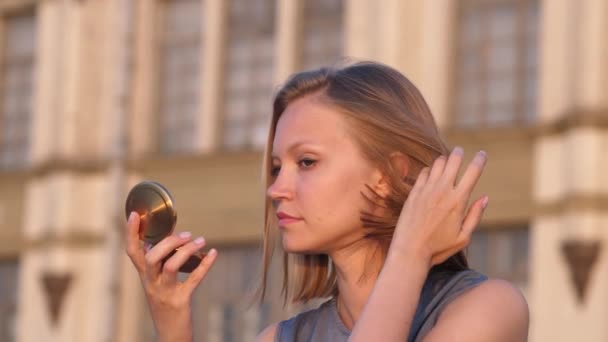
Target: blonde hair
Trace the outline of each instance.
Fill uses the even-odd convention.
[[[361,219],[365,232],[365,238],[378,242],[384,257],[388,249],[401,210],[421,169],[432,164],[439,155],[448,155],[448,149],[442,141],[430,109],[418,89],[403,74],[388,66],[374,62],[359,62],[342,67],[323,68],[297,73],[291,76],[275,95],[270,128],[264,156],[263,172],[267,188],[272,184],[271,161],[272,146],[278,120],[291,102],[307,95],[316,94],[325,102],[338,110],[347,120],[349,129],[356,133],[351,135],[365,159],[381,169],[389,177],[391,189],[389,196],[383,198],[367,186],[372,195],[362,194],[371,204],[383,207],[388,214],[385,218],[361,211]],[[285,303],[289,297],[295,303],[337,294],[336,274],[330,258],[324,254],[318,255],[290,254],[283,251],[283,293]],[[270,264],[277,239],[276,219],[270,198],[266,197],[265,208],[265,225],[263,237],[263,271],[260,289],[262,301],[265,295]],[[404,180],[393,167],[389,155],[397,150],[409,158],[409,171]],[[459,252],[436,267],[441,269],[458,270],[469,268],[464,252]]]

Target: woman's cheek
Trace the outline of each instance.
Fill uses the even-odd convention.
[[[331,216],[336,206],[335,191],[331,182],[326,182],[321,179],[313,177],[309,177],[301,180],[298,190],[298,207],[302,212],[308,222],[316,226],[325,224]]]

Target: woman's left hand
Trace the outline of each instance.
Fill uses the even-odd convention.
[[[460,181],[456,183],[457,175],[463,160],[463,148],[456,147],[448,157],[441,156],[433,163],[431,170],[427,167],[422,170],[411,192],[402,209],[389,252],[403,252],[409,254],[413,253],[427,262],[429,268],[443,262],[469,244],[472,232],[478,224],[487,205],[488,197],[483,196],[475,201],[468,210],[465,210],[473,189],[477,183],[486,163],[486,153],[482,151],[478,152],[468,166]]]

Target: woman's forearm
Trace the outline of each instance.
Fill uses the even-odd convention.
[[[362,341],[406,341],[410,330],[411,324],[417,308],[422,288],[429,271],[428,262],[423,257],[393,249],[389,251],[384,265],[380,273],[369,298],[360,316],[355,325],[349,340],[353,342]]]

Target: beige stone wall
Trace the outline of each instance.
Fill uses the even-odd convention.
[[[604,1],[587,0],[578,2],[543,1],[541,81],[539,87],[539,117],[543,125],[556,127],[539,133],[534,150],[535,161],[533,191],[534,200],[538,209],[534,218],[532,245],[534,253],[531,263],[532,291],[532,320],[531,339],[535,341],[567,341],[582,338],[589,341],[605,341],[608,337],[608,330],[602,320],[608,314],[606,307],[608,283],[607,260],[605,251],[608,238],[606,231],[608,206],[605,200],[608,188],[604,179],[607,170],[605,161],[608,144],[608,133],[606,124],[608,117],[608,96],[605,90],[608,44],[605,38],[608,33],[608,4]],[[582,242],[600,242],[602,250],[597,258],[579,264],[578,268],[590,268],[590,276],[586,286],[585,297],[581,300],[576,296],[571,278],[572,268],[567,266],[566,257],[562,250],[564,242],[572,240]]]
[[[64,341],[81,341],[112,340],[115,332],[116,292],[113,288],[118,286],[120,242],[116,201],[119,197],[115,163],[115,132],[119,131],[120,108],[116,107],[122,88],[115,86],[120,70],[121,26],[117,19],[125,2],[117,1],[43,1],[34,3],[38,30],[36,96],[32,123],[31,166],[23,185],[23,221],[19,228],[26,247],[19,251],[20,265],[18,309],[16,333],[19,341],[51,340]],[[47,275],[61,276],[70,275],[71,279],[62,300],[56,324],[54,324],[47,305],[50,294],[45,289],[43,278]]]
[[[121,248],[122,204],[128,188],[143,179],[159,180],[171,190],[177,202],[179,229],[205,236],[210,244],[228,248],[257,245],[262,234],[264,189],[261,183],[261,152],[249,151],[227,154],[218,151],[223,104],[222,95],[227,6],[224,0],[204,0],[203,76],[199,92],[202,100],[195,155],[172,157],[158,155],[156,108],[158,81],[158,19],[163,8],[158,1],[98,0],[5,0],[0,3],[0,17],[28,7],[36,8],[38,28],[36,100],[32,125],[32,167],[23,173],[0,171],[0,258],[20,258],[17,341],[139,341],[151,331],[138,277]],[[606,341],[608,330],[602,320],[608,315],[608,271],[606,252],[608,241],[608,184],[602,176],[608,172],[608,96],[605,89],[608,79],[608,2],[601,0],[565,1],[541,1],[540,72],[538,84],[538,122],[531,126],[463,131],[450,126],[453,61],[453,33],[456,21],[457,2],[437,0],[417,1],[388,1],[344,0],[344,52],[349,57],[382,61],[396,67],[414,81],[429,103],[448,145],[462,145],[468,155],[485,148],[491,159],[474,195],[490,194],[491,202],[483,222],[484,229],[530,223],[531,238],[530,277],[525,293],[532,311],[530,341]],[[277,2],[274,79],[276,85],[298,69],[302,0],[284,0]],[[568,239],[601,241],[603,250],[593,265],[584,303],[578,303],[561,245]],[[72,275],[57,327],[52,327],[40,278],[47,272]],[[202,315],[221,315],[211,291],[198,296]],[[296,312],[297,307],[282,308],[277,294],[270,315],[274,321]],[[210,282],[209,288],[220,292],[219,282]],[[129,17],[128,4],[133,5],[134,17]],[[280,292],[277,279],[272,291]],[[132,24],[133,41],[127,39]],[[247,325],[260,317],[251,315]],[[216,272],[218,279],[228,275]]]

